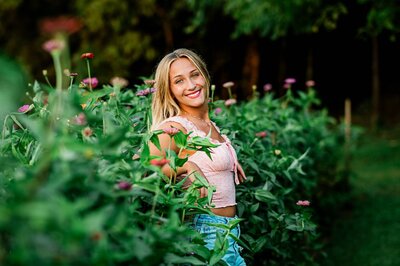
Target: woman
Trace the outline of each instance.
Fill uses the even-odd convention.
[[[246,179],[244,172],[237,160],[236,154],[227,136],[221,135],[217,126],[210,120],[208,104],[209,97],[208,92],[210,85],[210,78],[204,62],[197,54],[187,49],[177,49],[163,58],[158,64],[155,75],[155,86],[157,90],[153,96],[152,109],[152,129],[163,129],[167,132],[172,127],[180,130],[185,133],[192,132],[190,137],[197,136],[205,137],[209,135],[212,142],[220,145],[212,150],[212,160],[203,152],[184,151],[181,155],[188,158],[187,162],[181,167],[177,169],[177,176],[190,174],[195,171],[207,179],[210,184],[217,188],[213,194],[211,203],[215,206],[211,210],[214,215],[202,214],[196,215],[193,220],[194,228],[201,233],[206,233],[205,239],[207,248],[213,249],[216,237],[217,228],[207,225],[207,223],[222,223],[226,224],[232,219],[236,219],[236,209],[235,186]],[[229,237],[229,248],[223,259],[229,265],[246,265],[239,253],[239,247],[235,241]],[[171,137],[167,133],[159,135],[161,150],[150,144],[150,151],[151,155],[165,156],[165,149],[171,149],[178,153],[179,149],[174,142],[170,143]],[[167,176],[172,176],[173,170],[166,163],[162,168],[162,172]],[[239,225],[230,232],[239,237],[240,232]],[[200,193],[202,197],[206,196],[206,190],[202,189]],[[190,175],[189,179],[193,182],[194,178]]]

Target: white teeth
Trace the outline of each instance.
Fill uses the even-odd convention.
[[[200,94],[200,90],[197,91],[187,95],[186,96],[190,98],[194,98],[198,96]]]

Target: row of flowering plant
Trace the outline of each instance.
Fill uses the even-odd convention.
[[[318,253],[315,222],[311,218],[319,215],[313,211],[325,194],[318,194],[319,176],[318,170],[337,145],[336,135],[329,128],[334,124],[326,112],[311,110],[311,106],[318,101],[312,88],[296,97],[290,90],[283,98],[276,98],[270,91],[263,97],[239,104],[230,93],[228,101],[214,99],[213,94],[216,87],[212,86],[212,117],[232,139],[248,178],[246,183],[238,187],[238,211],[242,219],[228,225],[218,237],[214,250],[205,249],[202,237],[187,225],[191,214],[208,211],[213,189],[201,176],[195,174],[195,180],[189,188],[184,189],[185,179],[177,180],[175,176],[165,177],[160,170],[160,165],[169,164],[173,170],[182,165],[186,159],[168,150],[164,158],[150,156],[148,142],[158,145],[158,134],[167,133],[181,149],[192,149],[209,154],[214,144],[207,138],[192,137],[172,128],[166,131],[149,131],[151,118],[150,105],[154,81],[144,77],[143,83],[130,87],[125,79],[118,77],[101,86],[90,71],[90,61],[96,59],[93,53],[82,53],[82,59],[87,67],[87,78],[79,78],[79,74],[63,71],[70,79],[69,86],[53,88],[48,78],[46,84],[34,82],[31,101],[5,118],[0,146],[2,159],[8,162],[0,170],[0,265],[25,265],[34,261],[44,265],[54,264],[83,265],[103,264],[120,265],[161,265],[166,264],[223,265],[221,258],[226,251],[225,242],[236,222],[241,223],[243,233],[239,243],[245,248],[244,255],[249,265],[269,264],[274,265],[302,262],[310,264]],[[199,199],[199,190],[202,186],[208,189],[208,197]],[[51,51],[56,66],[57,53]],[[229,89],[235,84],[229,83],[224,86]]]

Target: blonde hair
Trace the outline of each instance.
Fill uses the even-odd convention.
[[[206,100],[208,100],[210,83],[210,77],[206,65],[199,55],[188,49],[181,48],[174,51],[163,57],[157,66],[155,74],[155,85],[156,91],[153,96],[152,103],[152,124],[151,129],[154,130],[161,122],[170,117],[175,116],[180,114],[180,108],[173,96],[170,87],[170,81],[169,77],[171,64],[176,60],[180,58],[186,58],[191,61],[205,79],[206,95]]]

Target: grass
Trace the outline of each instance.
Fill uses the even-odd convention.
[[[353,188],[352,207],[341,214],[333,225],[331,238],[327,248],[327,265],[354,266],[362,265],[366,266],[370,265],[389,266],[400,265],[400,135],[398,130],[392,130],[376,135],[368,135],[363,137],[352,158],[351,167],[353,174],[350,181]]]

